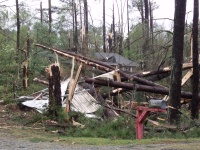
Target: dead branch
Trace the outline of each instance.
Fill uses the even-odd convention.
[[[50,84],[48,82],[37,78],[34,78],[33,81],[43,84],[48,86]]]

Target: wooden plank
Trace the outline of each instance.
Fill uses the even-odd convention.
[[[190,69],[187,73],[182,79],[181,87],[182,86],[186,83],[186,82],[193,74],[193,69],[194,68]]]

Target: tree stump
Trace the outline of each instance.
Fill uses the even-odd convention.
[[[49,101],[48,114],[53,117],[58,117],[59,113],[62,108],[61,90],[61,86],[60,81],[61,80],[60,73],[60,69],[58,64],[55,64],[51,65],[48,69],[47,67],[47,71],[49,75]]]

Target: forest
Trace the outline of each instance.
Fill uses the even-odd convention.
[[[192,22],[187,22],[186,0],[174,0],[175,7],[174,18],[172,21],[173,29],[166,29],[166,26],[157,23],[154,17],[154,13],[159,7],[155,0],[135,0],[113,1],[112,14],[109,20],[106,20],[107,11],[106,7],[107,1],[99,0],[99,6],[102,10],[102,16],[99,16],[101,23],[97,25],[93,23],[92,15],[87,0],[58,0],[59,6],[53,6],[51,0],[46,0],[48,3],[48,8],[43,7],[43,2],[36,0],[40,7],[31,10],[28,2],[24,0],[15,0],[12,7],[5,3],[7,0],[2,0],[0,3],[0,98],[4,104],[9,104],[16,103],[20,108],[22,99],[26,101],[30,96],[32,100],[41,99],[48,93],[49,102],[46,115],[60,124],[64,123],[67,127],[70,122],[80,121],[71,109],[71,105],[75,106],[75,99],[81,99],[78,95],[80,89],[77,89],[79,85],[89,93],[96,102],[95,107],[103,109],[94,111],[106,120],[126,115],[135,119],[139,118],[138,113],[141,107],[144,111],[150,107],[150,100],[166,103],[164,117],[160,109],[149,109],[149,113],[145,119],[151,124],[162,130],[169,130],[181,132],[199,126],[199,45],[198,47],[199,39],[199,0],[193,0],[193,8],[192,12],[193,16]],[[138,19],[131,18],[134,9],[139,15]],[[165,122],[159,123],[159,119],[155,120],[156,115],[158,119],[160,114],[164,118]],[[69,85],[65,87],[64,94],[62,93],[63,87],[69,77]],[[79,100],[79,107],[87,101],[82,96],[82,104]],[[42,90],[48,87],[47,92]],[[104,4],[100,5],[100,1]],[[35,95],[39,91],[39,95]],[[86,109],[94,109],[89,107]]]

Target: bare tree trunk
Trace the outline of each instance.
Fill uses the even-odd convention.
[[[17,64],[18,62],[18,67],[17,78],[17,82],[15,82],[15,85],[16,87],[20,78],[20,67],[21,69],[20,65],[21,67],[20,58],[21,54],[20,45],[20,25],[19,10],[19,5],[18,0],[16,0],[16,7],[17,21],[17,40],[16,47],[17,51],[16,55],[17,53],[16,60]],[[12,90],[14,90],[15,90],[15,91],[12,92],[14,92],[14,96],[15,98],[16,94],[16,88]]]
[[[74,48],[75,52],[77,52],[78,40],[78,28],[77,30],[78,26],[77,19],[77,14],[76,3],[74,3],[74,11],[75,25],[75,35],[74,33],[75,38],[73,39],[75,39],[74,44]]]
[[[182,69],[183,53],[184,33],[185,20],[186,4],[186,0],[175,0],[175,5],[174,24],[173,44],[172,51],[172,68],[170,85],[169,104],[172,108],[169,109],[169,123],[172,124],[179,124],[180,122],[180,114],[178,110],[181,106],[180,103],[181,93],[181,89]]]
[[[149,4],[148,0],[144,0],[145,12],[145,22],[146,28],[149,27]]]
[[[70,30],[68,33],[68,40],[69,50],[71,47],[71,41]]]
[[[49,0],[49,11],[48,9],[49,13],[48,11],[49,15],[49,45],[51,45],[51,38],[52,26],[51,27],[52,23],[52,18],[51,5],[51,0]]]
[[[130,38],[129,35],[130,37],[130,33],[129,20],[129,1],[127,0],[127,28],[128,34],[127,39],[128,51],[130,51]]]
[[[144,24],[144,19],[145,21],[144,16],[144,5],[143,0],[140,0],[141,6],[141,14],[142,24]]]
[[[82,29],[82,13],[81,0],[79,0],[80,9],[79,7],[80,11],[80,29]]]
[[[144,24],[144,36],[143,51],[143,56],[146,54],[147,50],[149,47],[149,5],[148,0],[144,0],[145,14],[145,18],[143,26]]]
[[[103,52],[106,52],[106,43],[105,45],[106,39],[106,33],[105,20],[105,0],[103,0]]]
[[[112,44],[113,40],[112,37],[113,33],[112,35],[112,29],[113,25],[111,23],[111,27],[110,32],[108,36],[108,40],[109,48],[109,52],[112,52],[113,47]]]
[[[151,43],[152,47],[153,46],[154,42],[153,35],[153,10],[152,5],[153,5],[151,1],[149,1],[149,8],[150,22],[150,31]],[[153,49],[154,48],[152,48],[152,49]]]
[[[20,24],[19,11],[19,5],[18,0],[16,0],[16,7],[17,21],[17,46],[18,56],[19,58],[20,50]]]
[[[112,27],[113,31],[113,52],[116,52],[116,38],[115,25],[115,16],[114,12],[115,14],[114,7],[114,3],[113,6],[113,29]]]
[[[61,90],[60,79],[61,79],[60,74],[59,66],[56,65],[58,64],[53,64],[55,65],[51,65],[48,69],[49,73],[49,106],[48,111],[50,116],[54,118],[54,117],[58,117],[60,113],[60,111],[62,108]]]
[[[192,55],[193,61],[193,70],[192,87],[192,94],[191,109],[191,118],[194,119],[198,119],[199,117],[199,100],[198,95],[199,89],[198,84],[199,86],[199,62],[198,45],[198,29],[199,11],[199,0],[194,0],[194,5],[193,22],[193,28],[192,32],[193,38],[193,51]]]
[[[84,26],[85,30],[84,28],[85,34],[84,32],[83,46],[83,55],[86,56],[88,49],[88,7],[87,0],[84,0]]]
[[[40,19],[42,25],[43,19],[43,13],[42,2],[40,2]]]
[[[73,29],[72,29],[73,43],[73,47],[74,49],[75,41],[75,17],[74,13],[75,15],[74,4],[74,0],[72,0],[71,4],[72,12],[72,23]]]

